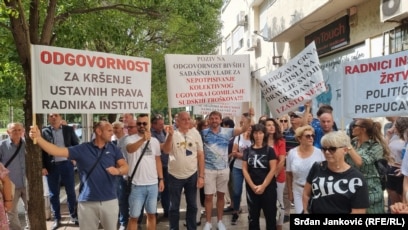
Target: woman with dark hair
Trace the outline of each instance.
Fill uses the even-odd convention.
[[[265,122],[266,127],[268,135],[268,146],[272,147],[277,157],[277,167],[275,175],[277,182],[277,198],[281,205],[281,209],[276,211],[281,212],[280,217],[277,221],[277,230],[281,230],[284,220],[285,209],[284,208],[283,194],[285,185],[286,177],[285,169],[286,149],[286,143],[281,131],[279,123],[273,118],[268,118]]]
[[[367,214],[373,214],[384,213],[384,199],[382,187],[378,172],[375,166],[375,162],[380,159],[385,159],[389,162],[392,162],[388,146],[385,142],[381,130],[381,125],[379,122],[375,122],[370,119],[357,119],[352,128],[352,135],[356,137],[352,141],[352,147],[346,157],[347,163],[358,168],[363,174],[367,181],[368,185],[370,206],[367,210]]]
[[[303,209],[304,213],[322,214],[364,214],[369,206],[368,191],[366,180],[361,172],[357,169],[351,166],[345,162],[345,157],[351,145],[349,136],[345,132],[339,131],[333,131],[323,136],[321,140],[322,151],[326,160],[321,162],[316,162],[312,167],[308,174],[303,192]]]
[[[276,156],[273,148],[268,146],[268,136],[265,126],[261,124],[257,124],[252,126],[250,137],[252,145],[244,151],[242,166],[242,170],[246,183],[247,200],[248,208],[249,230],[256,230],[260,229],[260,225],[259,221],[261,208],[262,209],[265,217],[266,225],[266,230],[276,229],[276,202],[277,198],[276,187],[276,180],[275,176],[277,164]]]

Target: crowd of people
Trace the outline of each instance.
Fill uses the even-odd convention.
[[[140,114],[136,117],[131,114],[125,114],[112,124],[103,119],[93,125],[92,141],[80,143],[73,128],[64,124],[60,115],[56,113],[47,114],[49,125],[41,129],[33,125],[28,135],[43,149],[43,174],[47,179],[53,218],[52,230],[61,228],[61,216],[59,196],[61,182],[65,186],[69,213],[73,224],[79,225],[81,229],[97,229],[100,224],[106,229],[137,229],[146,214],[146,229],[156,229],[157,209],[159,200],[163,209],[163,218],[169,218],[169,229],[179,229],[181,200],[184,194],[187,207],[184,225],[189,229],[197,229],[201,224],[201,208],[204,207],[203,230],[213,229],[212,212],[215,197],[216,229],[224,230],[226,219],[234,226],[247,219],[239,218],[243,202],[247,205],[249,229],[260,229],[261,209],[265,218],[265,228],[281,230],[293,204],[295,213],[368,213],[408,213],[408,159],[405,155],[408,135],[408,117],[387,117],[391,124],[385,131],[380,123],[367,118],[353,119],[348,133],[338,130],[333,118],[333,109],[328,105],[320,106],[314,118],[309,101],[301,109],[289,113],[279,118],[272,118],[265,115],[255,119],[253,109],[242,115],[238,124],[214,110],[206,117],[193,120],[188,112],[184,111],[174,115],[174,125],[165,125],[165,118],[161,115]],[[20,197],[27,211],[27,197],[25,173],[25,141],[22,135],[24,129],[22,123],[10,123],[7,128],[9,138],[0,142],[0,178],[3,189],[0,198],[0,229],[21,229],[22,225],[18,217],[17,207]],[[380,158],[388,161],[388,170],[386,186],[382,187],[376,163]],[[80,181],[79,196],[75,192],[75,165],[78,169]],[[388,205],[384,205],[384,188],[388,194]],[[224,218],[225,211],[231,209],[231,218]],[[246,200],[242,201],[243,185],[246,192]],[[29,222],[26,214],[26,229],[29,229]],[[231,204],[226,208],[226,200]]]

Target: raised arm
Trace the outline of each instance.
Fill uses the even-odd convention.
[[[138,150],[143,144],[146,141],[151,139],[151,135],[150,131],[145,131],[143,138],[139,139],[139,140],[133,143],[127,144],[126,146],[126,150],[128,154],[132,154]]]
[[[67,148],[63,147],[59,147],[49,142],[42,138],[41,133],[41,132],[36,125],[30,127],[30,131],[29,135],[31,139],[36,139],[38,145],[46,152],[51,155],[56,156],[64,157],[68,158],[69,157],[69,153]]]
[[[172,126],[167,126],[166,129],[167,135],[166,140],[161,146],[162,151],[166,154],[169,154],[171,152],[172,144],[172,140],[174,132],[174,130]]]

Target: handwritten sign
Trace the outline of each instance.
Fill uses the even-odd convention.
[[[263,97],[264,97],[274,117],[278,117],[296,109],[307,101],[317,96],[326,90],[325,84],[320,66],[315,43],[312,42],[300,53],[285,65],[259,79]]]

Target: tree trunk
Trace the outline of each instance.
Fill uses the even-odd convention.
[[[29,196],[28,205],[28,213],[30,225],[30,229],[37,230],[42,229],[46,229],[46,222],[44,202],[44,196],[42,178],[42,162],[41,149],[36,145],[33,142],[28,136],[30,128],[33,122],[32,94],[30,65],[28,61],[28,65],[23,65],[26,79],[26,91],[24,108],[25,114],[25,125],[26,133],[25,131],[26,147],[26,173],[28,184],[28,192]],[[36,122],[38,127],[42,128],[42,115],[36,115]]]

